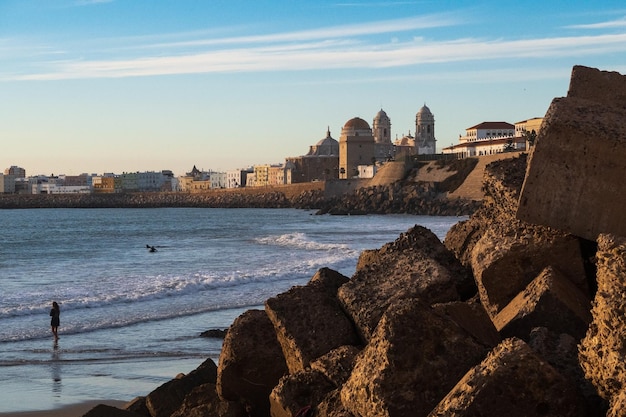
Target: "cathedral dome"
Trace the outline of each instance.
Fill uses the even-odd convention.
[[[432,114],[429,108],[424,104],[420,109],[417,114],[420,115],[432,115]]]
[[[374,122],[389,122],[390,119],[389,118],[385,111],[381,109],[376,115],[374,118]]]
[[[309,153],[307,155],[313,156],[330,155],[339,155],[339,142],[331,137],[329,129],[328,128],[326,137],[317,142],[316,145],[310,147]]]
[[[369,130],[370,128],[369,123],[364,120],[358,117],[354,117],[356,118],[351,119],[347,122],[345,124],[343,128],[345,129],[360,130]]]

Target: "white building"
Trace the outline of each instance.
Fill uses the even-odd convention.
[[[517,151],[526,149],[525,139],[516,135],[514,125],[506,122],[484,122],[466,129],[466,136],[459,136],[459,143],[443,149],[443,153],[453,153],[462,155],[464,157],[469,157],[494,154],[509,151]]]
[[[0,194],[4,193],[5,194],[10,194],[15,193],[15,187],[16,179],[15,175],[12,175],[0,174]]]

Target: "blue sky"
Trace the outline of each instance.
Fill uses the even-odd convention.
[[[305,154],[310,146],[325,137],[327,126],[336,140],[345,122],[357,115],[370,123],[381,107],[392,121],[392,139],[415,130],[415,114],[425,103],[435,115],[435,131],[439,149],[456,142],[465,129],[483,121],[516,121],[543,116],[553,98],[566,96],[573,65],[583,65],[626,74],[626,5],[621,1],[386,1],[327,0],[305,1],[257,0],[0,0],[0,172],[13,164],[25,168],[28,175],[150,171],[170,169],[180,176],[192,168],[226,170],[259,164],[284,162],[285,157]]]

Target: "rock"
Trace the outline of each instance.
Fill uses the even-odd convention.
[[[626,287],[624,283],[626,275],[626,238],[602,233],[598,238],[597,267],[597,275],[598,289],[592,304],[592,314],[593,320],[586,334],[579,347],[579,356],[580,364],[585,373],[586,378],[592,382],[601,396],[611,402],[626,386]]]
[[[146,396],[141,396],[135,398],[126,404],[123,408],[128,411],[147,417],[151,417],[150,413],[146,405]]]
[[[515,218],[519,196],[527,166],[526,163],[527,159],[525,153],[515,158],[494,161],[487,165],[483,174],[483,185],[484,201],[481,207],[473,213],[469,219],[453,225],[448,232],[444,242],[446,247],[453,252],[463,265],[470,266],[473,249],[475,245],[489,229],[497,228],[502,235],[521,235],[532,234],[532,231],[525,231],[521,222]]]
[[[196,387],[185,397],[184,401],[179,409],[170,416],[173,417],[205,417],[209,416],[214,417],[248,417],[248,414],[240,403],[223,401],[218,397],[215,384],[208,383]]]
[[[264,310],[248,310],[237,318],[230,327],[223,344],[217,374],[217,392],[222,400],[236,401],[241,403],[251,411],[252,415],[259,416],[269,415],[269,394],[282,376],[288,372],[286,364],[272,324]]]
[[[493,318],[536,278],[546,266],[553,266],[586,293],[587,289],[587,279],[579,240],[573,236],[550,230],[544,227],[530,227],[526,232],[533,230],[534,234],[513,234],[511,229],[505,233],[504,229],[494,227],[489,229],[474,246],[472,253],[471,264],[477,284],[481,301],[489,315]]]
[[[266,300],[265,307],[268,316],[273,324],[290,372],[293,373],[304,370],[309,366],[310,362],[336,348],[345,345],[356,345],[360,343],[353,324],[343,311],[337,299],[336,293],[339,286],[348,281],[348,278],[333,270],[326,268],[321,268],[306,286],[295,286],[288,291]]]
[[[126,410],[122,410],[115,407],[103,404],[99,404],[83,415],[83,417],[140,417],[143,415]]]
[[[315,417],[356,417],[346,409],[341,402],[340,391],[339,389],[336,390],[332,391],[324,397],[324,399],[317,405]]]
[[[320,372],[337,387],[341,387],[348,379],[353,368],[356,357],[360,351],[360,349],[354,346],[342,346],[332,350],[311,363],[311,369]]]
[[[504,338],[515,336],[523,340],[528,341],[531,330],[536,327],[546,327],[557,333],[564,333],[572,335],[578,341],[584,336],[591,321],[590,310],[591,306],[589,298],[584,294],[557,270],[549,266],[505,307],[494,319],[494,323],[497,329]]]
[[[608,72],[576,65],[572,71],[569,90],[567,97],[553,100],[544,118],[530,161],[517,212],[517,218],[528,222],[550,226],[590,240],[595,240],[600,232],[626,236],[626,184],[624,180],[624,163],[626,153],[626,77],[616,72]]]
[[[205,331],[200,334],[201,337],[212,338],[224,339],[225,336],[228,330],[229,329],[210,329],[206,331]]]
[[[608,407],[608,403],[599,396],[590,381],[586,380],[583,371],[578,362],[578,340],[568,334],[558,334],[544,327],[536,327],[531,332],[528,344],[537,355],[546,361],[562,375],[575,384],[582,395],[581,398],[585,404],[585,413],[586,417],[605,417]]]
[[[342,306],[356,324],[359,334],[365,341],[369,340],[381,317],[389,305],[397,299],[420,297],[427,303],[456,301],[469,298],[475,294],[476,290],[473,279],[469,273],[431,231],[421,226],[416,226],[403,234],[394,242],[384,245],[381,249],[364,253],[365,260],[359,260],[359,267],[349,282],[340,287],[338,294]]]
[[[203,384],[216,382],[217,367],[211,359],[206,359],[198,368],[183,376],[165,383],[150,393],[146,398],[146,405],[152,417],[168,417],[181,406],[186,396],[196,387]]]
[[[482,360],[489,350],[451,320],[435,313],[432,308],[415,299],[404,299],[395,302],[389,306],[367,346],[357,358],[352,374],[341,390],[341,401],[344,407],[354,415],[371,417],[386,416],[402,417],[407,416],[415,417],[426,416],[468,370]]]
[[[494,347],[501,342],[501,338],[496,328],[483,307],[477,300],[473,299],[466,302],[455,302],[432,305],[434,312],[449,318],[473,336],[485,346]]]
[[[327,380],[321,372],[311,370],[309,371],[302,371],[284,376],[270,394],[271,414],[272,417],[291,417],[296,415],[298,411],[305,407],[310,406],[314,408],[335,388],[331,382]]]
[[[626,410],[626,389],[622,389],[617,395],[612,398],[612,402],[610,408],[606,413],[606,417],[624,417],[624,410]]]
[[[505,340],[487,356],[483,362],[471,369],[432,411],[428,417],[443,416],[449,417],[492,416],[523,417],[531,416],[580,417],[586,416],[579,394],[573,385],[546,362],[540,358],[521,340],[513,338]]]

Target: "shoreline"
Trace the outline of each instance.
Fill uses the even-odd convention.
[[[6,412],[0,412],[0,417],[81,417],[99,404],[103,404],[115,407],[120,408],[127,404],[127,401],[111,400],[91,400],[79,403],[63,405],[57,408],[45,410]]]

